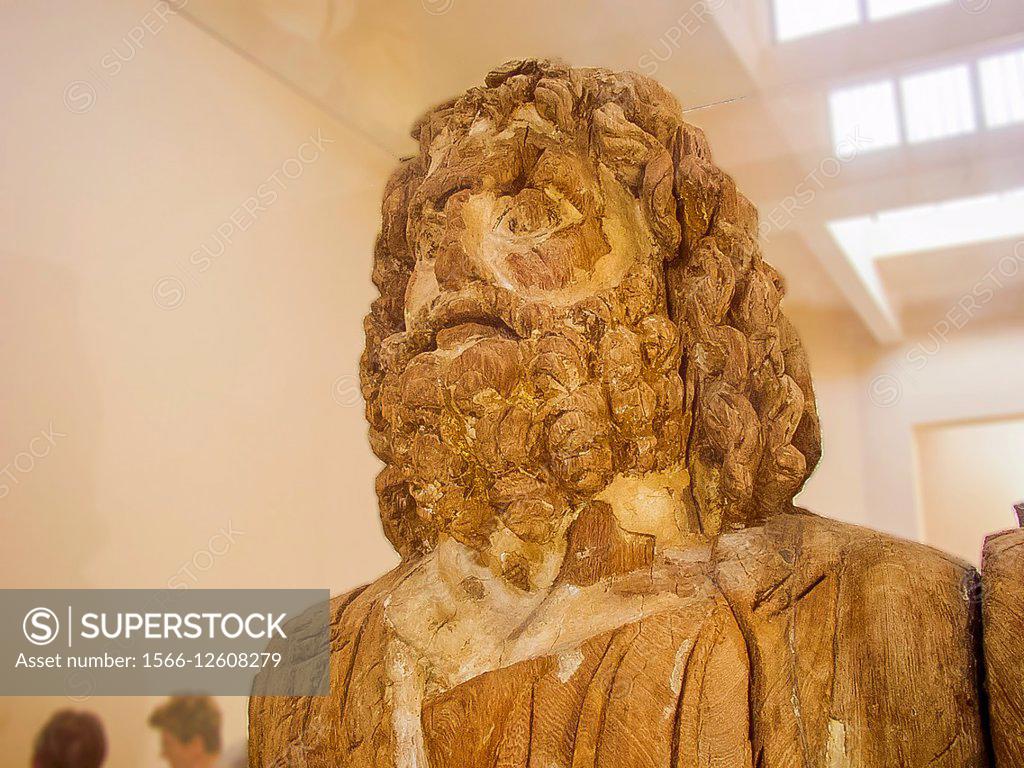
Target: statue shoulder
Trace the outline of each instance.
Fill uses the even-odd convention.
[[[871,530],[797,511],[772,517],[762,526],[721,536],[714,555],[716,580],[747,637],[758,695],[757,710],[769,715],[754,724],[756,735],[775,750],[804,738],[839,761],[843,755],[854,755],[865,765],[924,765],[933,756],[942,755],[942,765],[979,766],[985,749],[981,723],[977,573],[970,565],[935,549]],[[792,701],[801,703],[795,715]]]
[[[370,692],[383,690],[368,678],[381,673],[385,630],[383,612],[389,595],[407,573],[408,567],[403,564],[374,582],[330,599],[330,694],[326,696],[251,696],[249,703],[249,765],[261,768],[290,768],[295,765],[318,766],[331,764],[346,735],[339,728],[348,709],[354,718],[373,711],[374,702],[362,701]]]
[[[880,599],[894,599],[903,595],[913,595],[925,608],[929,597],[955,598],[964,601],[976,596],[979,577],[976,569],[967,562],[929,546],[856,525],[826,518],[798,509],[792,512],[773,516],[760,526],[721,536],[715,547],[716,566],[725,585],[755,589],[758,582],[791,577],[817,585],[823,579],[852,584],[872,585]]]
[[[861,526],[830,519],[802,510],[792,514],[780,515],[776,524],[781,528],[794,526],[800,529],[803,549],[817,556],[832,560],[838,557],[837,566],[850,576],[860,575],[886,582],[891,588],[919,593],[928,587],[946,589],[952,587],[958,592],[975,590],[978,579],[977,570],[964,560],[930,546]]]

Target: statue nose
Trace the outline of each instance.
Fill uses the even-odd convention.
[[[509,287],[506,282],[499,279],[493,269],[489,269],[477,255],[468,253],[462,246],[450,246],[438,250],[432,258],[418,260],[407,284],[405,296],[405,309],[407,328],[417,315],[442,294],[452,293],[465,289],[474,284],[482,284]]]
[[[467,249],[461,241],[453,240],[443,244],[438,250],[433,261],[434,274],[440,290],[458,290],[474,282],[488,282],[491,271],[487,269],[480,254],[473,249]]]

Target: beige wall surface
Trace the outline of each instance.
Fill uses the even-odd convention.
[[[800,332],[809,360],[821,426],[823,452],[819,464],[796,499],[796,503],[817,514],[856,524],[868,525],[868,515],[865,492],[866,460],[864,453],[864,383],[862,379],[865,357],[874,346],[862,324],[849,314],[829,313],[792,313],[791,318]]]
[[[0,587],[327,587],[340,592],[376,576],[398,560],[380,532],[372,486],[379,465],[368,451],[356,377],[362,318],[374,293],[368,277],[381,191],[393,160],[179,17],[154,18],[151,1],[82,0],[54,7],[35,3],[4,3],[0,35],[3,64],[0,134],[0,434]],[[84,701],[0,698],[0,766],[27,766],[30,738],[52,709],[69,704],[98,710],[109,728],[112,768],[158,765],[157,740],[144,724],[151,700],[100,698]],[[225,700],[227,742],[240,740],[245,728],[243,699]]]
[[[921,426],[916,433],[922,505],[922,539],[926,543],[954,553],[976,565],[980,565],[980,553],[985,535],[1016,526],[1017,522],[1011,504],[1024,500],[1024,418],[1015,419]]]
[[[1024,411],[1024,328],[1012,326],[995,327],[967,325],[952,334],[930,330],[910,335],[902,344],[878,347],[853,318],[832,313],[794,314],[794,320],[802,335],[810,361],[821,420],[823,456],[796,502],[815,512],[915,540],[925,540],[923,481],[926,473],[944,472],[948,464],[930,467],[934,454],[918,454],[915,449],[915,433],[931,424],[953,422],[1012,420]],[[1012,528],[1011,504],[1019,500],[1005,490],[1006,483],[1017,482],[1017,495],[1024,493],[1024,472],[1019,445],[1008,431],[989,432],[988,457],[1003,455],[1000,501],[1008,526]],[[959,483],[977,486],[979,496],[996,503],[984,457],[962,468]],[[963,543],[952,550],[977,563],[980,552]],[[934,519],[927,542],[937,546],[954,538],[940,539]],[[974,527],[971,540],[978,543],[990,527]],[[974,514],[964,509],[965,519]]]
[[[931,330],[910,338],[900,345],[871,352],[862,373],[864,426],[865,487],[868,525],[909,538],[922,539],[924,507],[918,473],[924,469],[915,452],[915,432],[920,426],[939,423],[1007,420],[1024,414],[1024,327],[1015,324],[1003,327],[967,326],[954,333],[941,334]],[[974,474],[965,468],[965,482],[977,484],[979,494],[986,494],[987,473]],[[992,451],[1020,457],[1017,444],[1006,435],[1007,443],[991,445]],[[1012,503],[1021,500],[1011,494],[1002,500],[1004,509],[1009,513]],[[1016,474],[1018,482],[1024,484],[1024,466],[1018,460]]]

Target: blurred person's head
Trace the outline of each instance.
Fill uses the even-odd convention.
[[[161,731],[161,756],[166,759],[172,768],[190,768],[211,764],[221,750],[221,713],[210,697],[198,695],[173,696],[151,714],[148,721],[149,725]]]
[[[97,768],[103,764],[107,750],[106,739],[101,722],[98,717],[91,713],[68,710],[62,710],[55,713],[37,735],[34,746],[32,762],[32,768]]]

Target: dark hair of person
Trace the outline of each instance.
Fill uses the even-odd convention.
[[[107,742],[101,721],[95,714],[67,709],[55,712],[37,735],[33,749],[32,768],[99,768],[103,763],[107,753]]]

